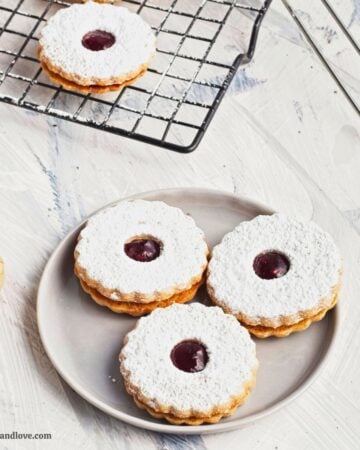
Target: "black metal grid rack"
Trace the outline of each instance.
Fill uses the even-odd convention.
[[[272,0],[244,0],[240,2],[236,0],[123,0],[121,4],[142,15],[151,25],[158,38],[158,53],[146,75],[133,84],[116,93],[99,95],[70,92],[52,83],[42,71],[36,58],[36,48],[41,30],[47,19],[60,8],[70,6],[70,2],[59,0],[0,0],[0,101],[45,114],[181,152],[189,152],[195,149],[201,140],[238,68],[250,61],[253,55],[261,22]],[[228,23],[240,20],[235,14],[240,14],[250,23],[245,50],[236,45],[222,47],[219,41]],[[224,47],[232,49],[226,53]],[[232,34],[233,25],[229,25]]]

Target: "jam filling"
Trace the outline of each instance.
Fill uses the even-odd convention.
[[[113,46],[115,42],[115,36],[112,34],[105,31],[99,30],[94,30],[96,31],[91,31],[85,34],[82,39],[82,45],[86,48],[92,51],[101,51],[109,48]]]
[[[284,276],[288,271],[290,267],[290,263],[288,258],[284,254],[274,251],[269,251],[260,254],[255,258],[253,264],[253,268],[255,272],[260,278],[269,280],[270,279],[279,278]]]
[[[174,366],[183,371],[193,373],[203,371],[208,361],[208,355],[205,346],[199,342],[194,340],[186,340],[179,343],[172,349],[170,357]]]
[[[160,254],[161,249],[160,244],[158,241],[151,239],[136,239],[130,242],[129,242],[124,245],[124,250],[127,256],[132,259],[141,262],[149,262],[155,260]]]

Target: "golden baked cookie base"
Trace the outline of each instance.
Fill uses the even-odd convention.
[[[328,311],[332,309],[337,304],[338,295],[336,295],[333,300],[333,301],[329,307],[325,308],[318,313],[311,317],[303,320],[295,324],[287,326],[282,326],[275,328],[266,327],[260,326],[250,326],[243,323],[241,324],[247,328],[249,332],[258,338],[266,338],[271,336],[280,337],[285,337],[289,335],[294,332],[302,331],[306,329],[314,322],[322,320]]]
[[[301,313],[302,319],[292,324],[290,320],[294,320],[293,316],[288,316],[281,318],[284,322],[280,326],[252,325],[245,315],[239,314],[234,314],[230,309],[225,307],[222,303],[217,300],[212,289],[208,287],[208,294],[213,303],[221,307],[226,312],[234,315],[244,327],[246,327],[250,333],[259,338],[266,338],[271,336],[280,337],[285,337],[294,332],[302,331],[306,329],[314,322],[319,321],[325,316],[327,312],[335,306],[337,302],[341,284],[340,279],[338,284],[334,286],[331,292],[331,299],[330,304],[320,309],[318,307]],[[263,322],[271,322],[271,320],[265,318]],[[320,301],[320,305],[325,303],[325,301]]]
[[[224,405],[218,405],[213,408],[213,412],[206,416],[199,414],[187,414],[186,412],[174,410],[169,411],[169,408],[162,405],[157,405],[156,408],[151,407],[146,403],[146,399],[142,398],[141,394],[136,393],[136,389],[132,388],[124,374],[125,387],[128,393],[132,396],[134,401],[139,408],[144,409],[152,416],[158,419],[165,419],[170,423],[176,425],[190,425],[194,426],[206,423],[214,424],[220,421],[223,417],[227,417],[231,415],[236,411],[238,407],[245,403],[249,395],[251,390],[255,384],[256,378],[256,369],[253,373],[252,379],[245,385],[243,394],[232,399],[232,401]]]
[[[161,301],[156,301],[148,303],[140,303],[117,301],[111,300],[104,296],[95,289],[89,286],[80,278],[80,283],[84,291],[89,294],[94,301],[98,304],[106,307],[117,313],[125,313],[135,317],[141,316],[149,313],[157,308],[163,308],[169,306],[174,303],[184,303],[193,299],[202,283],[202,280],[181,293],[176,294],[165,300]]]
[[[211,416],[203,417],[204,418],[197,417],[179,418],[169,413],[158,413],[157,411],[142,403],[135,397],[133,397],[136,404],[139,408],[145,410],[152,416],[158,419],[165,419],[170,423],[174,425],[190,425],[194,426],[199,425],[206,423],[214,424],[220,421],[222,417],[227,417],[233,414],[240,405],[241,404],[236,405],[226,413]],[[245,397],[244,401],[247,399]]]
[[[125,86],[133,83],[145,73],[149,66],[154,56],[153,54],[148,61],[140,65],[136,70],[117,76],[108,79],[90,78],[79,77],[78,75],[64,71],[61,67],[54,65],[50,59],[43,55],[42,48],[40,44],[39,45],[37,51],[38,58],[43,69],[52,80],[57,83],[63,85],[66,89],[79,91],[83,93],[103,93],[122,89]]]
[[[146,71],[145,69],[141,72],[134,78],[126,81],[121,84],[116,84],[105,86],[101,86],[95,85],[85,86],[79,85],[72,81],[68,80],[56,73],[51,71],[44,62],[40,61],[43,70],[53,82],[60,85],[64,88],[71,91],[79,92],[85,94],[102,94],[113,91],[117,91],[122,89],[127,86],[134,83],[143,76]]]

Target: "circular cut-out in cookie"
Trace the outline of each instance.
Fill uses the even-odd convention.
[[[208,249],[203,232],[196,225],[193,219],[178,208],[172,207],[163,202],[155,201],[134,200],[121,202],[93,216],[81,232],[75,250],[75,274],[79,277],[82,287],[98,304],[106,306],[115,312],[124,312],[136,316],[148,313],[157,307],[164,307],[174,303],[183,303],[192,299],[201,285],[207,264]]]
[[[96,93],[95,88],[107,87],[111,90],[120,89],[125,84],[136,80],[138,76],[144,74],[155,53],[156,47],[156,40],[150,26],[138,15],[124,7],[88,2],[84,4],[76,4],[58,11],[48,22],[41,32],[38,51],[39,59],[46,72],[52,75],[52,79],[63,80],[71,85],[92,89]]]
[[[213,302],[234,315],[257,337],[286,336],[293,332],[305,329],[313,322],[322,319],[328,310],[335,306],[340,286],[342,267],[342,263],[336,244],[330,235],[314,223],[299,221],[281,214],[259,216],[252,220],[241,224],[225,236],[220,244],[215,247],[208,267],[207,282],[208,293]]]
[[[258,366],[255,350],[255,345],[246,329],[231,315],[224,313],[219,307],[207,307],[198,303],[187,305],[173,305],[164,309],[158,309],[148,316],[139,320],[134,330],[127,334],[124,346],[120,354],[120,370],[123,376],[126,389],[138,406],[146,410],[155,417],[165,419],[171,423],[194,425],[217,422],[223,417],[231,415],[246,399],[255,382],[256,371]]]

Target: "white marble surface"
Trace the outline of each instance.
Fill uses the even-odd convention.
[[[190,155],[177,154],[77,125],[0,104],[0,254],[5,262],[6,276],[5,285],[0,294],[0,433],[23,432],[53,433],[52,441],[0,441],[0,449],[35,449],[39,448],[196,450],[239,449],[357,449],[360,441],[360,363],[358,347],[360,337],[359,276],[360,250],[360,119],[354,105],[359,105],[360,89],[359,53],[354,46],[360,39],[360,0],[327,0],[352,37],[353,43],[348,39],[321,0],[275,0],[263,26],[254,62],[239,72],[199,148]],[[269,417],[235,432],[216,435],[188,437],[156,434],[133,428],[107,416],[84,401],[61,380],[50,363],[40,343],[35,316],[36,289],[43,268],[51,252],[67,231],[88,214],[105,204],[130,194],[153,189],[180,186],[211,187],[246,195],[287,213],[313,219],[334,235],[344,257],[345,276],[341,299],[341,331],[335,350],[320,378],[296,401]],[[300,29],[289,10],[297,16],[304,29]],[[309,37],[323,57],[319,56],[309,42]],[[330,65],[338,81],[328,71]]]

